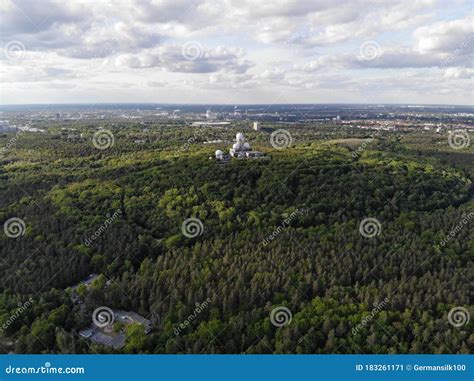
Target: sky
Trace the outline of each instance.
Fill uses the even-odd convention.
[[[0,0],[0,104],[83,103],[201,103],[205,104],[296,103],[390,103],[473,105],[474,1],[390,0],[361,1],[313,0],[308,1],[248,0],[116,0],[112,1],[92,0]]]

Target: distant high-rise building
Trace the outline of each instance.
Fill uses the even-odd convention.
[[[216,119],[216,115],[217,116],[212,110],[208,109],[206,113],[206,119],[208,120],[212,120]]]
[[[259,131],[260,130],[260,126],[259,122],[254,122],[253,124],[253,128],[255,131]]]

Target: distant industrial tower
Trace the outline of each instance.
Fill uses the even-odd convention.
[[[258,131],[260,130],[260,126],[259,122],[254,122],[253,125],[253,130]]]

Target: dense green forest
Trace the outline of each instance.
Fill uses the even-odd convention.
[[[230,143],[202,144],[207,140],[230,140],[244,125],[223,129],[194,129],[176,124],[153,124],[146,133],[133,124],[109,126],[116,140],[111,148],[98,151],[90,141],[96,125],[78,126],[84,137],[72,140],[62,133],[59,125],[51,125],[45,134],[24,133],[0,159],[0,222],[16,217],[25,221],[25,235],[15,238],[0,234],[0,328],[0,351],[20,353],[453,353],[467,353],[474,345],[473,322],[456,328],[448,322],[448,312],[455,307],[470,308],[472,299],[474,238],[472,233],[474,154],[472,147],[455,151],[448,146],[445,136],[433,133],[383,133],[353,154],[371,135],[341,126],[306,124],[288,127],[293,139],[292,146],[278,151],[269,144],[270,133],[279,127],[268,125],[260,132],[244,131],[254,146],[267,154],[267,160],[235,160],[221,166],[213,158],[214,150],[229,147]],[[132,329],[127,332],[127,345],[119,351],[83,339],[78,332],[91,324],[92,310],[101,306],[136,312],[152,320],[152,332],[146,335]],[[101,274],[89,288],[81,290],[85,303],[76,306],[70,299],[70,288],[92,273]],[[291,311],[292,321],[280,328],[271,322],[271,312],[279,306]],[[374,218],[381,224],[377,236],[367,238],[360,231],[360,222],[366,218]],[[188,238],[182,231],[183,221],[195,217],[202,222],[201,234]],[[117,215],[96,240],[85,242],[113,213]],[[206,300],[196,317],[177,333],[177,328]],[[455,235],[449,234],[464,219],[471,219]],[[0,146],[6,146],[14,134],[1,136]]]

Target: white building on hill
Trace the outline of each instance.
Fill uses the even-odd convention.
[[[232,147],[229,151],[230,155],[235,158],[252,158],[261,157],[265,155],[261,152],[257,151],[253,151],[250,145],[246,140],[242,133],[236,133],[236,140]]]

